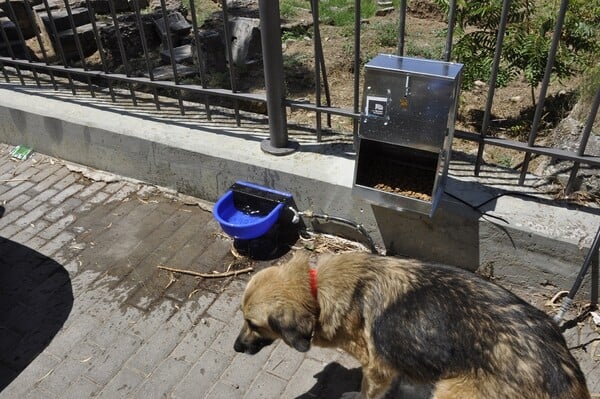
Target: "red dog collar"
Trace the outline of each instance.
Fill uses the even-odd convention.
[[[317,270],[312,268],[309,271],[310,280],[310,284],[312,296],[316,299],[317,299]]]

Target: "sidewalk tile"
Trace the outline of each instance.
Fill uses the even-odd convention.
[[[212,388],[230,362],[233,355],[227,355],[208,349],[202,355],[189,372],[173,390],[173,397],[180,399],[194,399],[203,397],[201,393],[208,393]]]

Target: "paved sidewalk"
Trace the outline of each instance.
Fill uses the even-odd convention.
[[[109,175],[94,174],[92,180],[68,168],[58,160],[37,153],[26,161],[12,161],[8,153],[11,147],[0,144],[0,205],[5,209],[0,221],[0,398],[85,398],[95,395],[104,398],[332,398],[347,390],[355,390],[360,383],[360,372],[349,358],[336,351],[317,349],[303,355],[280,343],[251,356],[234,353],[233,343],[241,325],[240,297],[249,276],[204,280],[186,275],[175,275],[156,268],[161,265],[203,272],[224,271],[230,265],[242,267],[230,251],[233,242],[222,234],[210,211],[210,204]],[[269,261],[252,265],[260,269]]]
[[[112,175],[67,166],[60,161],[37,153],[26,161],[12,161],[9,155],[10,146],[0,144],[0,398],[163,398],[337,398],[343,392],[358,389],[361,375],[356,363],[341,352],[314,348],[306,354],[297,353],[280,342],[253,356],[234,353],[233,343],[241,325],[240,299],[249,275],[214,279],[199,279],[158,269],[159,265],[204,272],[221,271],[249,266],[231,254],[232,241],[224,235],[210,212],[211,204]],[[596,343],[599,334],[588,329],[570,329],[566,335],[571,347],[583,346],[573,351],[582,364],[592,392],[600,393],[600,349]],[[258,269],[274,262],[255,262],[253,266]]]

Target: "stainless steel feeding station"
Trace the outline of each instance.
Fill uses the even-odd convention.
[[[379,54],[365,65],[365,74],[361,116],[356,147],[357,151],[352,194],[374,204],[398,210],[407,210],[432,216],[438,206],[443,193],[447,177],[455,122],[462,64],[384,54]]]

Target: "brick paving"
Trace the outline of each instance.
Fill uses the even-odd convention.
[[[301,355],[280,342],[253,357],[233,352],[233,343],[241,325],[240,297],[249,276],[205,280],[186,275],[176,275],[156,268],[161,265],[201,272],[222,271],[229,267],[246,267],[231,252],[232,241],[222,234],[210,211],[210,204],[151,186],[115,177],[97,179],[48,156],[35,154],[26,161],[11,160],[8,145],[0,144],[0,205],[4,210],[0,220],[0,398],[7,398],[247,398],[331,398],[360,386],[360,374],[356,363],[338,351],[319,349]],[[273,262],[257,262],[253,266],[258,269]]]
[[[222,234],[210,211],[210,204],[149,185],[93,171],[87,173],[48,156],[35,154],[26,161],[11,161],[8,146],[0,143],[0,398],[197,398],[299,398],[337,398],[344,392],[359,389],[361,374],[356,362],[336,350],[315,348],[303,355],[280,342],[251,357],[233,352],[233,343],[241,325],[240,299],[249,275],[206,280],[184,275],[176,275],[156,268],[161,265],[201,272],[223,271],[230,267],[245,267],[249,265],[232,256],[232,240]],[[567,331],[565,335],[586,374],[592,392],[600,393],[600,348],[597,344],[598,334],[587,322]],[[256,270],[274,262],[253,262]]]

